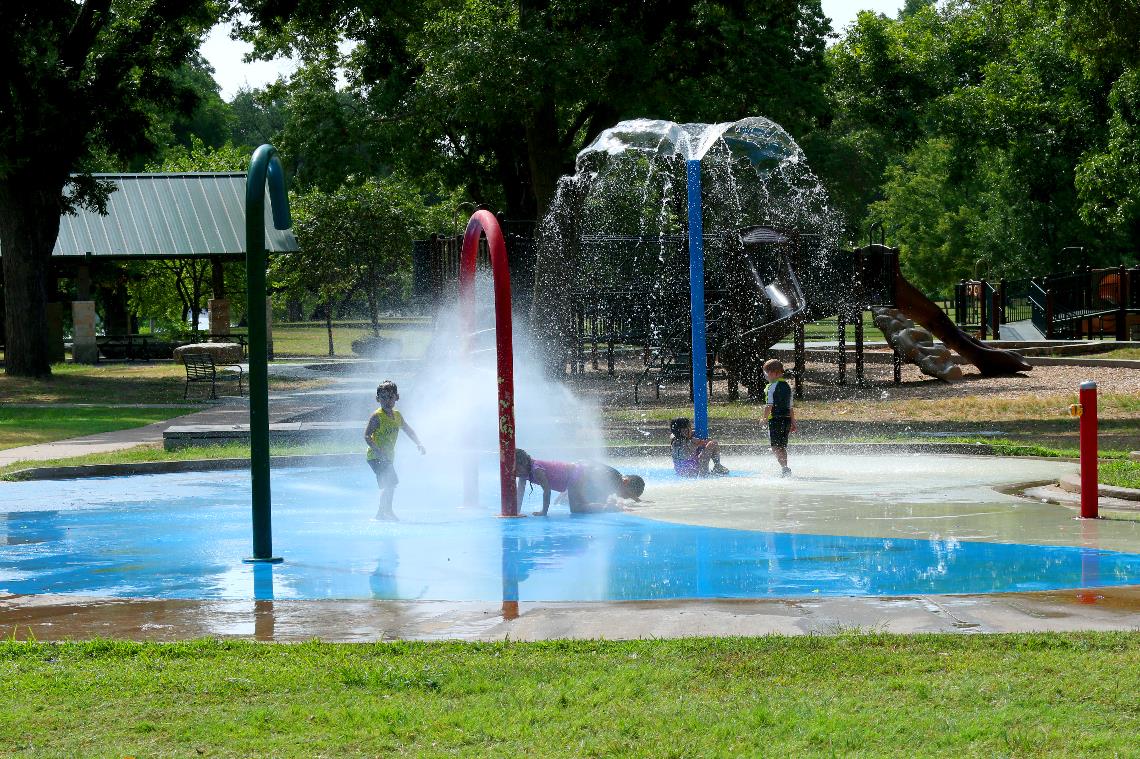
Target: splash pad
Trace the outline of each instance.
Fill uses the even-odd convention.
[[[550,518],[497,519],[495,466],[482,469],[481,510],[463,509],[461,478],[409,467],[401,478],[409,506],[401,523],[373,523],[374,483],[362,463],[338,469],[278,469],[274,474],[276,544],[289,559],[280,565],[245,565],[238,561],[247,540],[249,481],[246,473],[175,474],[58,482],[8,483],[0,524],[0,593],[95,597],[217,599],[364,599],[520,602],[867,596],[1028,591],[1140,584],[1140,522],[1079,522],[1064,508],[1003,494],[994,488],[1069,472],[1074,465],[1045,461],[963,457],[908,456],[901,461],[927,484],[915,489],[898,480],[899,458],[859,456],[812,456],[800,462],[814,473],[792,482],[773,479],[766,459],[741,459],[741,475],[700,485],[676,480],[664,458],[622,462],[620,467],[646,477],[654,501],[635,513],[574,516],[555,508]],[[950,473],[958,485],[938,484],[935,472]]]

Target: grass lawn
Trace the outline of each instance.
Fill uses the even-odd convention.
[[[833,317],[805,324],[805,341],[833,341],[837,339],[838,319]],[[870,311],[864,312],[864,341],[882,341],[884,338],[880,330],[875,327],[873,320],[873,315]],[[855,338],[855,329],[853,324],[848,323],[845,328],[845,340],[849,346],[853,346]],[[784,340],[792,343],[793,337],[790,333]]]
[[[1091,355],[1090,358],[1101,359],[1117,359],[1140,360],[1140,348],[1118,348],[1107,352]]]
[[[475,756],[635,756],[972,755],[1005,756],[1135,755],[1140,725],[1140,633],[903,636],[849,633],[834,636],[701,639],[620,642],[303,644],[291,645],[217,641],[153,644],[101,641],[53,644],[0,642],[6,706],[0,713],[0,744],[19,756]]]
[[[117,404],[184,404],[185,372],[184,366],[167,362],[145,363],[84,365],[67,363],[53,365],[51,378],[40,380],[12,377],[0,373],[0,403],[106,403],[110,400]],[[320,386],[324,381],[299,381],[270,377],[270,389],[284,390]],[[197,385],[191,387],[189,404],[206,399],[208,387]],[[228,379],[218,381],[219,394],[236,394],[236,381]]]
[[[1100,462],[1098,466],[1098,481],[1103,484],[1129,488],[1140,489],[1140,462],[1124,459],[1119,460],[1107,461]]]
[[[328,357],[328,333],[324,322],[300,322],[294,323],[274,324],[272,328],[275,358],[297,357]],[[419,357],[424,353],[432,335],[430,322],[419,320],[382,320],[380,332],[382,337],[397,339],[402,343],[404,357]],[[369,325],[359,322],[348,322],[339,324],[334,321],[333,332],[335,357],[355,357],[351,345],[352,341],[373,334]],[[234,330],[235,335],[245,330]]]
[[[13,407],[0,407],[0,449],[50,442],[75,437],[143,426],[194,411],[194,407],[170,408],[113,408],[97,406],[81,407],[47,408]]]

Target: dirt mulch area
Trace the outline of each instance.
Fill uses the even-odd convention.
[[[1038,366],[1023,374],[1001,377],[984,377],[972,366],[964,366],[965,376],[960,382],[950,383],[924,376],[915,366],[903,364],[901,384],[894,386],[890,364],[867,364],[865,374],[869,388],[854,388],[854,363],[848,364],[846,386],[836,385],[837,367],[832,363],[814,362],[808,364],[805,379],[805,397],[808,402],[836,400],[871,401],[926,401],[947,400],[960,402],[966,398],[999,400],[1059,398],[1076,395],[1079,384],[1086,380],[1097,381],[1101,395],[1131,395],[1137,397],[1137,410],[1140,411],[1140,371],[1128,368],[1051,366]],[[568,376],[569,384],[579,392],[604,407],[634,407],[633,384],[640,371],[639,363],[629,362],[616,368],[615,377],[607,374],[604,363],[598,372],[588,368],[584,374]],[[684,405],[688,402],[688,382],[679,380],[662,387],[660,401],[656,398],[651,382],[644,382],[639,392],[640,404],[648,407]],[[728,382],[714,382],[712,402],[728,401]]]

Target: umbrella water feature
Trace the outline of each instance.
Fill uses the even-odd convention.
[[[563,178],[543,228],[548,245],[576,263],[559,270],[564,281],[547,285],[588,289],[599,283],[648,291],[649,310],[656,311],[650,332],[673,330],[683,315],[667,303],[688,288],[688,342],[696,434],[707,435],[707,358],[712,346],[706,345],[706,282],[748,278],[746,269],[757,272],[756,262],[743,252],[738,230],[756,225],[769,225],[787,248],[773,259],[793,255],[807,237],[819,252],[833,250],[840,231],[836,216],[828,206],[826,192],[810,170],[799,146],[778,124],[759,116],[715,124],[686,124],[646,119],[626,120],[605,131],[577,155],[575,176]],[[755,284],[759,292],[747,294],[753,312],[777,309],[770,290],[772,262],[760,261],[766,279]],[[644,247],[660,246],[655,259],[636,253],[631,257],[603,247],[616,241]],[[828,279],[826,256],[813,265],[819,272],[811,279]],[[678,246],[687,248],[687,262],[680,261]],[[577,255],[585,247],[599,250],[595,255]],[[750,308],[736,308],[738,315]]]

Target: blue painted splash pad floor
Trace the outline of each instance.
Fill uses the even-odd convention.
[[[247,473],[184,474],[4,485],[5,504],[0,507],[0,593],[203,599],[382,599],[470,601],[569,601],[976,593],[1140,584],[1140,554],[1089,547],[964,540],[952,534],[922,538],[770,531],[666,522],[633,513],[573,517],[557,506],[551,518],[495,519],[492,509],[460,509],[457,491],[440,492],[438,473],[409,467],[396,506],[404,522],[372,522],[376,489],[369,470],[358,468],[280,470],[273,474],[275,550],[287,560],[276,566],[241,564],[250,547]],[[678,483],[660,466],[640,469],[651,482],[646,515],[691,499],[691,484]],[[778,492],[779,483],[755,476],[725,482],[743,509],[751,497]],[[787,499],[825,506],[818,494],[831,480],[822,475],[818,481],[806,480]],[[496,483],[485,475],[483,504],[495,504]],[[959,492],[946,501],[970,500]]]

